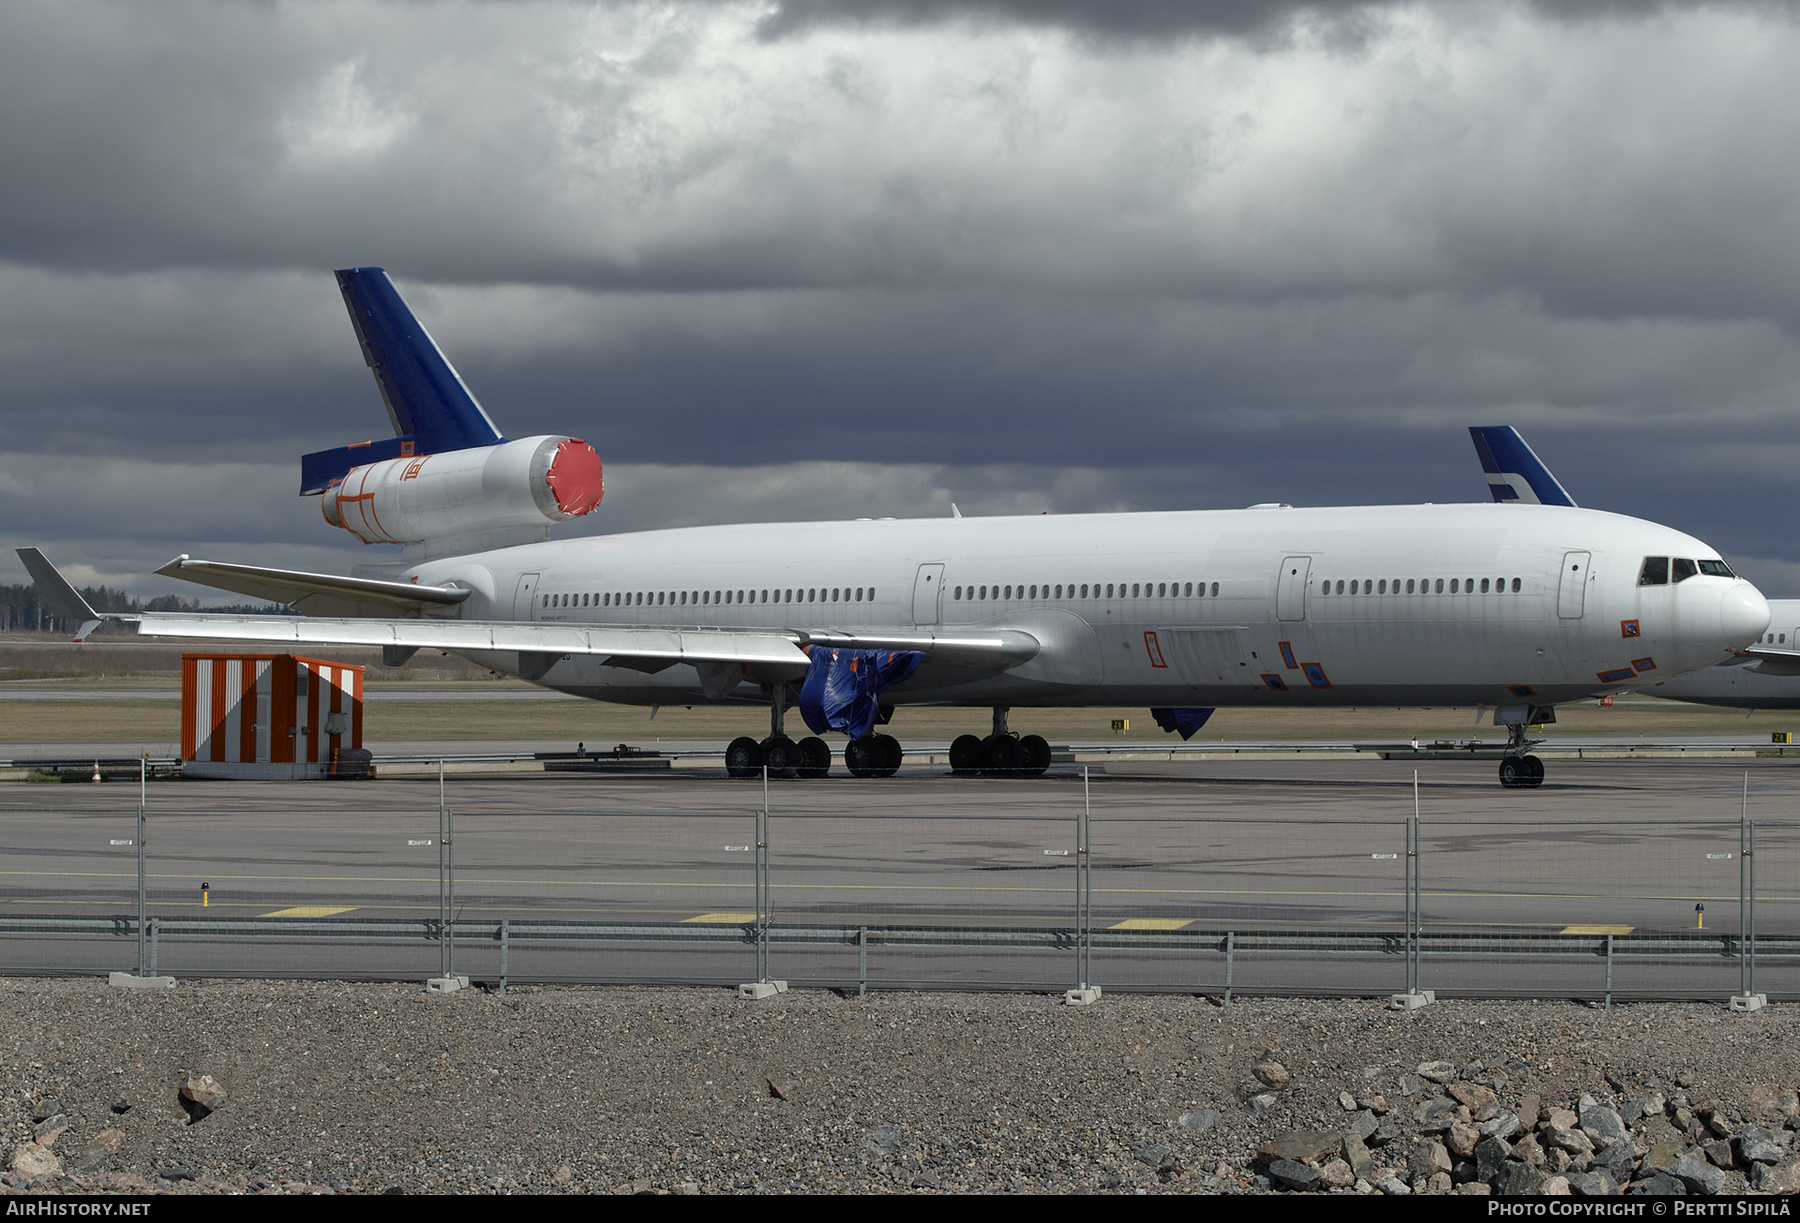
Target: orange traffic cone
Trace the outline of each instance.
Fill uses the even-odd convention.
[[[97,760],[94,761],[94,767],[91,780],[93,784],[100,784],[102,780],[101,774]]]

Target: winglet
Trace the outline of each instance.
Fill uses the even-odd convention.
[[[74,638],[79,643],[101,623],[101,614],[94,611],[84,598],[60,573],[41,551],[35,547],[17,548],[17,553],[38,588],[45,603],[54,615],[61,619],[81,622],[81,626]]]
[[[1575,507],[1576,503],[1512,426],[1470,427],[1471,435],[1495,501]]]

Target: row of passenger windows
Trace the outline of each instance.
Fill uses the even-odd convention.
[[[1477,593],[1477,578],[1456,579],[1414,579],[1350,580],[1347,589],[1345,580],[1335,580],[1335,593],[1339,594],[1438,593],[1465,593]],[[1508,590],[1508,578],[1493,579],[1483,578],[1479,580],[1479,593],[1502,593]],[[1334,584],[1331,579],[1321,582],[1320,593],[1325,596],[1334,593]],[[1510,578],[1510,591],[1516,593],[1522,590],[1521,578]]]
[[[1722,560],[1695,560],[1686,558],[1648,557],[1643,561],[1638,582],[1639,586],[1664,585],[1678,583],[1701,574],[1731,578],[1736,576]]]
[[[716,605],[754,603],[780,603],[853,602],[874,601],[875,588],[812,588],[808,589],[776,589],[725,591],[578,592],[542,595],[542,607],[589,607]]]
[[[953,601],[965,600],[1063,598],[1066,589],[1070,598],[1204,597],[1208,594],[1207,583],[1167,583],[1097,584],[1018,585],[953,587]],[[1219,596],[1220,585],[1215,581],[1211,586],[1211,596]]]

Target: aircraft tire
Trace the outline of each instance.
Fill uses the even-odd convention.
[[[1027,735],[1018,741],[1022,756],[1021,769],[1028,776],[1042,776],[1047,770],[1051,761],[1051,750],[1046,740],[1036,735]]]
[[[949,756],[952,773],[959,775],[972,775],[980,771],[982,758],[983,741],[977,736],[965,734],[955,739],[950,747]]]
[[[844,748],[845,766],[853,777],[866,777],[875,776],[885,758],[881,752],[875,736],[871,735],[849,741]]]
[[[1018,739],[1008,735],[989,736],[983,746],[983,772],[988,775],[999,776],[1016,775],[1019,770],[1022,755]]]
[[[1534,755],[1527,755],[1522,759],[1528,770],[1527,780],[1523,784],[1529,788],[1538,788],[1543,784],[1545,777],[1545,767],[1542,760]]]
[[[797,745],[786,735],[769,738],[762,743],[763,756],[771,777],[780,778],[793,778],[798,774],[799,752]]]
[[[875,775],[883,777],[892,777],[896,775],[903,761],[903,747],[895,737],[884,734],[879,734],[874,736],[881,753],[882,764],[876,769]]]
[[[750,778],[759,775],[763,764],[762,746],[755,740],[747,736],[741,736],[731,742],[726,751],[725,762],[728,776],[734,778]]]
[[[832,762],[832,753],[828,744],[822,739],[815,737],[806,737],[797,744],[799,761],[798,772],[800,777],[808,779],[818,779],[828,776]]]
[[[1529,766],[1525,764],[1523,757],[1507,756],[1502,759],[1499,766],[1499,779],[1503,788],[1523,788],[1529,783],[1525,780],[1529,775]]]

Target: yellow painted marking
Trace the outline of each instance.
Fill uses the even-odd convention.
[[[1625,935],[1631,933],[1636,927],[1628,925],[1579,924],[1565,927],[1559,932],[1568,935]]]
[[[741,924],[754,921],[756,917],[756,913],[726,912],[716,912],[698,915],[684,920],[683,924]]]
[[[261,914],[262,917],[310,918],[321,918],[352,911],[361,906],[304,905]]]
[[[1115,930],[1142,930],[1147,931],[1162,930],[1169,931],[1181,929],[1193,923],[1193,919],[1134,918],[1119,922],[1108,928]]]

